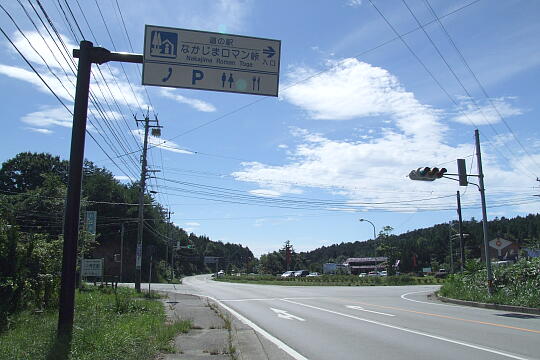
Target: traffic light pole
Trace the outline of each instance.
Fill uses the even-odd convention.
[[[479,189],[481,197],[482,208],[483,222],[483,228],[484,246],[485,258],[487,274],[487,285],[489,294],[492,295],[493,293],[493,278],[491,264],[491,259],[489,253],[488,227],[487,218],[486,202],[485,197],[484,176],[482,167],[481,152],[479,136],[479,132],[476,128],[475,132],[476,152],[479,183]]]
[[[94,47],[92,42],[83,40],[80,44],[80,48],[73,51],[74,57],[79,58],[74,106],[69,169],[68,186],[63,227],[64,238],[60,287],[57,335],[57,345],[62,345],[62,354],[54,354],[61,358],[67,358],[72,337],[76,275],[76,266],[82,180],[82,174],[89,95],[91,68],[92,63],[102,64],[109,61],[116,61],[138,63],[143,63],[143,56],[138,54],[114,53],[104,48]]]
[[[460,195],[460,191],[457,191],[457,205],[458,221],[459,219],[458,225],[460,244],[460,252],[461,268],[461,272],[465,271],[464,270],[465,260],[464,243],[464,240],[462,224],[462,217],[461,206]]]

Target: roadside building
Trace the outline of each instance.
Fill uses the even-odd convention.
[[[348,274],[351,272],[350,271],[347,265],[343,264],[331,263],[326,263],[324,264],[323,265],[323,274]]]
[[[351,274],[357,275],[361,273],[367,273],[371,271],[379,271],[386,270],[388,257],[364,257],[362,258],[348,258],[344,263],[344,265],[347,265],[349,269]]]

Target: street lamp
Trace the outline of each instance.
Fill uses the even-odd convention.
[[[361,218],[361,219],[358,220],[361,222],[366,222],[370,223],[373,227],[373,235],[374,233],[373,239],[376,239],[376,232],[375,225],[370,221],[366,219]]]

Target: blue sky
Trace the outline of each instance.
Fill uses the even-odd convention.
[[[162,170],[150,183],[150,190],[158,191],[156,200],[173,211],[172,219],[178,226],[213,239],[248,245],[256,255],[277,249],[289,239],[297,251],[348,241],[371,239],[373,228],[358,218],[369,219],[379,230],[388,224],[398,233],[456,219],[456,191],[461,190],[464,218],[481,218],[479,193],[474,186],[459,188],[456,182],[444,179],[429,183],[408,180],[408,171],[423,166],[440,166],[456,173],[455,158],[465,158],[472,173],[476,173],[473,131],[478,127],[481,135],[489,218],[537,213],[540,169],[539,98],[537,81],[540,77],[539,3],[535,1],[461,1],[421,0],[389,1],[350,0],[316,1],[142,1],[110,0],[61,2],[41,0],[43,7],[68,50],[78,47],[81,36],[111,50],[143,53],[144,24],[228,33],[281,40],[281,56],[279,98],[195,90],[141,87],[141,66],[115,63],[93,67],[92,90],[95,101],[91,104],[89,130],[108,156],[87,136],[85,157],[111,170],[121,181],[136,180],[141,137],[132,116],[142,117],[147,108],[158,117],[163,128],[161,139],[153,138],[149,158],[151,168]],[[1,36],[0,74],[4,129],[0,134],[0,161],[4,161],[23,151],[48,152],[68,158],[71,132],[71,116],[5,38]],[[71,60],[34,0],[22,3],[35,26],[17,1],[4,2],[0,17],[0,26],[66,106],[73,108],[74,79]],[[42,23],[29,3],[34,5]]]

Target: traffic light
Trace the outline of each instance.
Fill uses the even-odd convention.
[[[437,179],[442,178],[447,171],[446,167],[440,169],[436,167],[432,168],[428,167],[423,167],[416,170],[412,170],[409,174],[409,178],[412,180],[429,181],[433,181]]]

